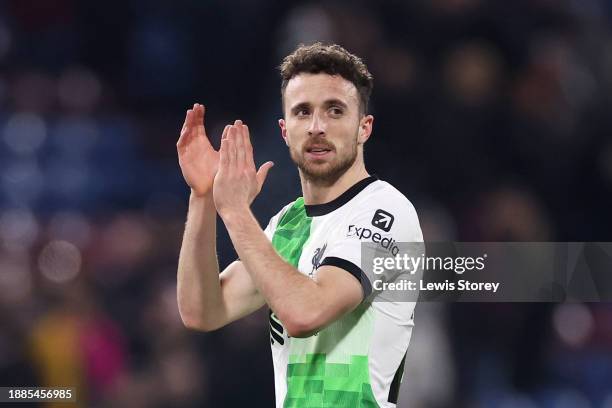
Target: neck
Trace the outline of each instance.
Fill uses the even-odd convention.
[[[325,185],[316,183],[316,181],[306,179],[300,172],[301,185],[305,204],[310,205],[327,203],[338,197],[356,183],[369,176],[365,168],[363,161],[357,159],[354,164],[332,185]]]

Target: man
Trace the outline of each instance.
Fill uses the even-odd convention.
[[[414,208],[404,196],[390,185],[368,174],[364,166],[363,149],[372,132],[373,117],[366,113],[373,79],[362,61],[339,46],[318,44],[302,46],[284,59],[281,68],[284,118],[279,120],[281,134],[299,171],[303,196],[282,208],[263,231],[250,210],[251,203],[260,190],[272,163],[268,161],[256,172],[247,126],[238,120],[224,129],[219,153],[211,147],[204,130],[204,106],[197,104],[189,110],[177,145],[182,173],[191,190],[188,216],[178,267],[178,296],[180,313],[186,326],[205,331],[217,329],[266,305],[270,311],[270,338],[274,364],[277,407],[395,407],[403,369],[403,362],[412,331],[414,302],[372,302],[372,282],[361,270],[361,242],[391,241],[422,242],[422,235]],[[216,212],[222,218],[239,257],[219,275],[215,249],[215,226]]]

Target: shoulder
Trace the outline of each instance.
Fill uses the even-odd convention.
[[[381,180],[377,180],[366,188],[357,198],[351,212],[353,214],[377,212],[379,209],[381,213],[389,213],[393,216],[397,216],[414,218],[418,218],[416,209],[410,200],[401,192],[389,183]]]
[[[300,197],[295,200],[290,202],[281,208],[275,215],[271,217],[265,230],[270,232],[274,231],[282,219],[285,214],[290,210],[296,207],[303,206],[303,199],[304,198]]]
[[[366,188],[360,198],[360,205],[373,206],[384,205],[390,208],[402,209],[416,213],[414,206],[406,196],[391,184],[382,180],[377,180]]]
[[[416,209],[409,199],[401,192],[386,181],[378,180],[362,191],[356,199],[348,215],[347,220],[355,228],[369,229],[383,233],[393,234],[399,240],[411,240],[422,241],[422,235]]]

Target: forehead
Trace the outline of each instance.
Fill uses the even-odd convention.
[[[316,105],[331,99],[337,99],[344,102],[348,105],[354,104],[358,105],[359,101],[357,90],[353,83],[338,75],[330,75],[323,73],[314,74],[306,73],[302,73],[292,78],[287,84],[284,95],[285,101],[288,107],[301,103],[310,103]]]

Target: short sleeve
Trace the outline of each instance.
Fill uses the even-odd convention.
[[[372,283],[368,277],[363,271],[361,260],[361,244],[365,242],[373,242],[391,253],[396,242],[424,242],[416,211],[408,199],[399,193],[395,197],[384,200],[373,197],[358,204],[334,233],[332,239],[328,241],[325,256],[320,265],[329,265],[338,267],[350,273],[360,281],[366,299],[372,292]]]

